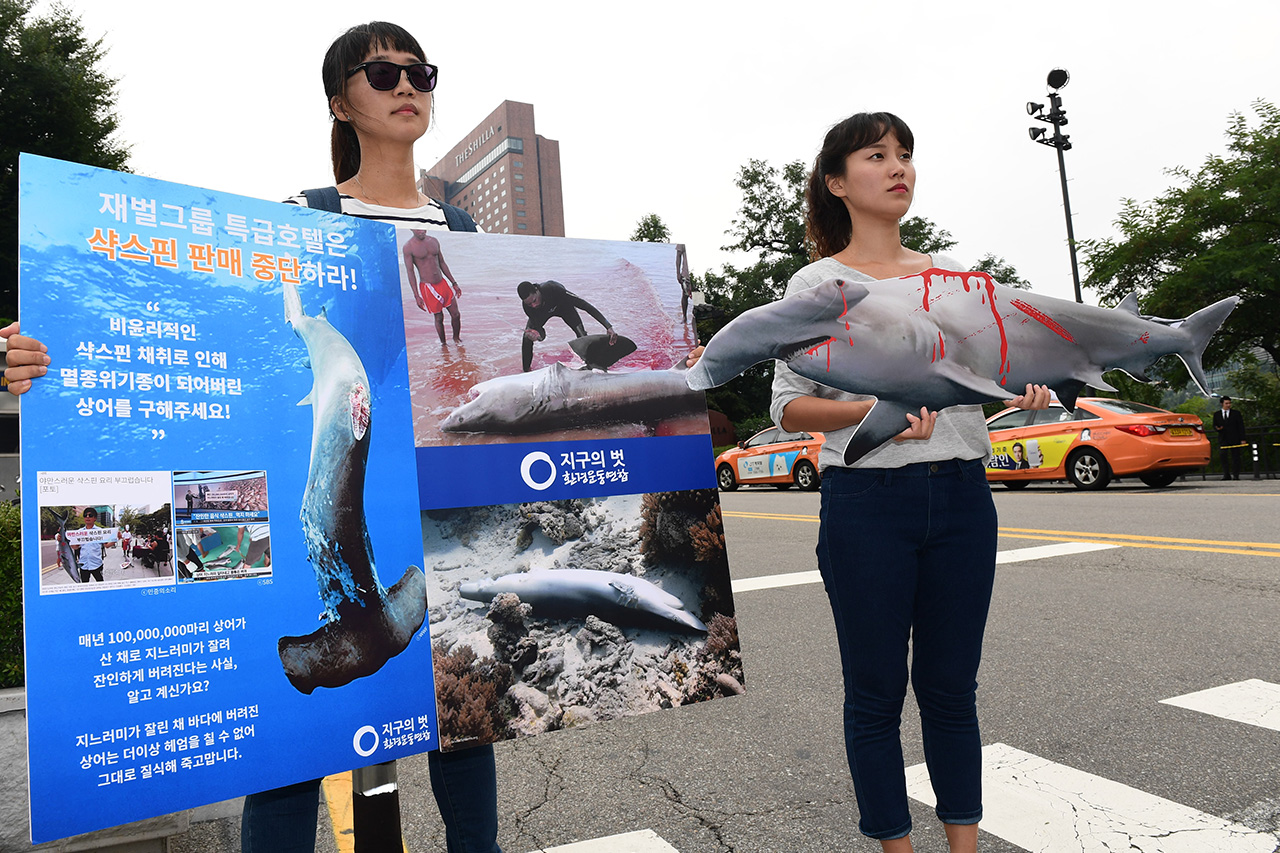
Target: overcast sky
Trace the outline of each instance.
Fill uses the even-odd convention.
[[[1045,101],[1045,75],[1055,65],[1068,69],[1072,80],[1062,92],[1074,148],[1066,154],[1077,240],[1111,235],[1122,198],[1150,199],[1170,185],[1169,166],[1198,167],[1209,153],[1223,153],[1227,119],[1259,98],[1280,102],[1280,3],[1264,0],[1212,4],[1181,2],[866,2],[714,3],[420,2],[361,7],[349,2],[234,0],[179,5],[171,0],[66,0],[93,37],[105,36],[108,71],[119,78],[120,136],[131,145],[133,170],[158,178],[275,200],[332,181],[320,62],[333,37],[372,14],[397,22],[415,34],[440,71],[435,126],[415,149],[419,167],[429,167],[505,98],[535,104],[538,133],[560,142],[567,235],[625,240],[642,214],[658,213],[688,250],[696,273],[731,259],[720,248],[741,200],[732,179],[748,158],[811,161],[828,126],[855,111],[888,109],[904,118],[915,132],[918,183],[913,213],[933,219],[960,240],[953,254],[967,263],[990,251],[1005,257],[1042,293],[1071,299],[1071,279],[1055,151],[1028,140],[1025,101]]]

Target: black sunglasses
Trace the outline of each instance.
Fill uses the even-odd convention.
[[[348,71],[348,78],[363,69],[366,79],[372,88],[382,91],[393,90],[399,83],[402,71],[407,72],[409,83],[417,90],[423,92],[431,92],[436,86],[438,67],[427,63],[417,63],[402,65],[383,60],[362,62]]]

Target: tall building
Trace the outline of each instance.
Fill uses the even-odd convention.
[[[483,121],[432,168],[420,172],[419,189],[427,195],[462,208],[487,232],[555,236],[565,236],[559,152],[559,142],[536,134],[533,105],[505,100]]]

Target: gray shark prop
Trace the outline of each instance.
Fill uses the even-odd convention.
[[[471,390],[471,399],[450,413],[441,423],[442,431],[521,434],[609,423],[648,422],[678,414],[704,411],[704,395],[691,390],[685,379],[683,364],[676,368],[617,373],[570,369],[557,362],[547,367],[526,373],[498,377],[476,384]]]
[[[84,581],[79,573],[75,552],[66,537],[66,526],[69,516],[60,516],[50,509],[50,513],[59,521],[59,528],[57,536],[57,552],[61,560],[61,564],[73,582],[78,583]]]
[[[1203,392],[1209,391],[1200,359],[1210,339],[1240,300],[1231,296],[1178,321],[1140,315],[1136,297],[1131,294],[1114,309],[1104,309],[1000,286],[985,273],[930,269],[915,275],[864,284],[836,279],[746,312],[729,323],[709,342],[700,360],[687,374],[690,388],[702,390],[726,383],[752,365],[771,358],[781,360],[796,373],[826,386],[878,398],[844,451],[850,464],[907,428],[906,413],[1007,399],[1023,392],[1027,383],[1048,385],[1070,411],[1085,384],[1111,391],[1101,374],[1115,367],[1144,382],[1150,366],[1166,354],[1178,354]]]
[[[285,285],[285,319],[306,346],[314,382],[311,392],[298,404],[313,407],[313,430],[309,472],[300,515],[304,537],[324,605],[326,623],[306,637],[281,637],[277,647],[289,681],[304,694],[318,687],[338,687],[378,671],[389,659],[404,650],[424,619],[426,610],[425,575],[412,565],[389,591],[378,580],[365,520],[363,496],[371,419],[369,381],[361,361],[349,342],[329,323],[323,310],[316,318],[305,315],[295,285]]]
[[[650,582],[634,576],[604,571],[580,569],[543,569],[462,583],[458,593],[465,599],[488,602],[501,593],[513,593],[533,608],[533,615],[539,618],[583,618],[592,614],[611,623],[707,633],[707,626],[693,614],[686,610],[682,601]]]

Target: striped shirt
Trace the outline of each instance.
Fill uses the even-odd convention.
[[[443,211],[438,202],[430,199],[426,205],[414,208],[400,208],[369,204],[346,194],[340,194],[341,213],[354,217],[386,223],[398,227],[429,230],[449,230]],[[309,206],[304,195],[298,194],[284,201],[283,203]]]

